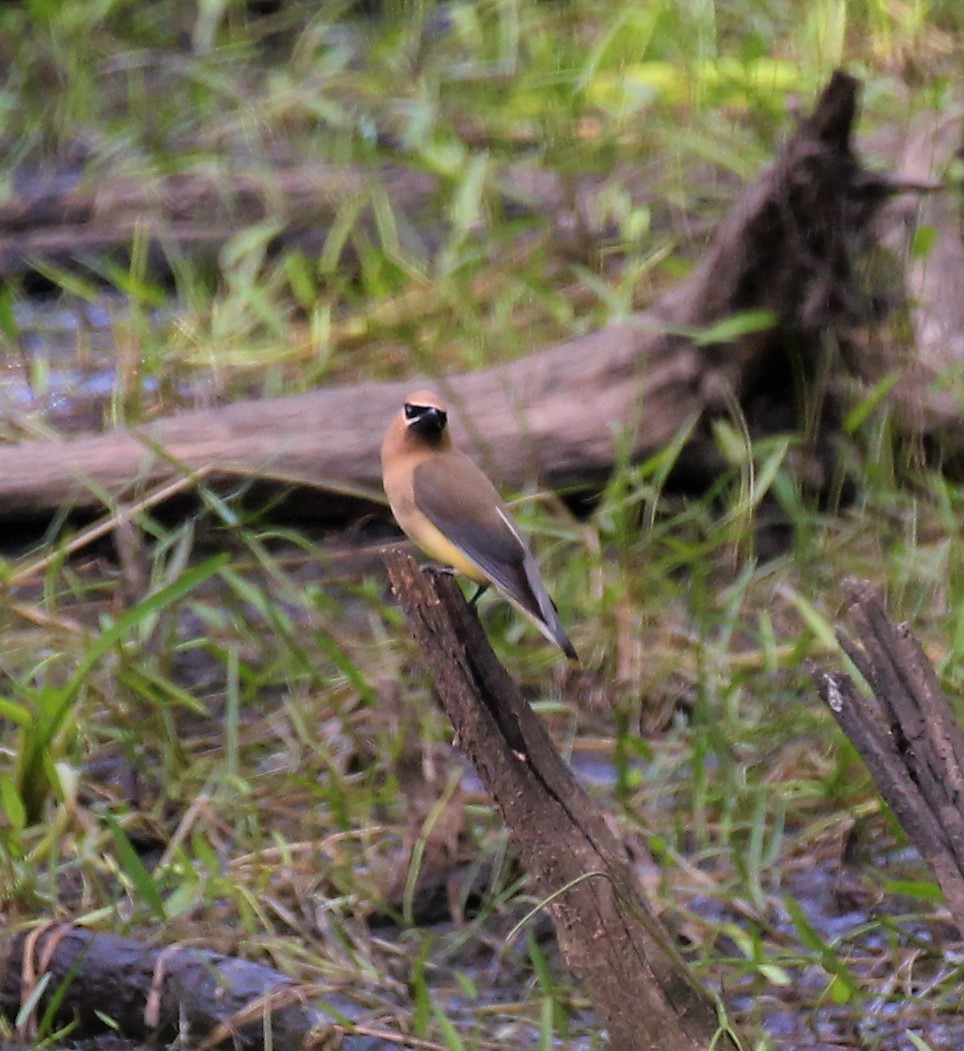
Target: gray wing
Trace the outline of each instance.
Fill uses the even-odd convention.
[[[503,502],[487,477],[469,458],[453,451],[442,458],[428,459],[416,467],[413,476],[413,495],[415,504],[446,537],[480,568],[498,590],[531,618],[543,634],[576,660],[575,652],[558,618],[555,607],[544,585],[537,564]]]
[[[491,482],[471,460],[457,452],[427,459],[415,468],[412,482],[414,503],[445,536],[485,573],[493,583],[524,605],[532,606],[533,597],[523,567],[529,552]]]

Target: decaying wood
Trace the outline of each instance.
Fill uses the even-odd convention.
[[[342,996],[307,989],[275,970],[244,960],[191,948],[150,946],[133,940],[69,925],[52,924],[38,931],[0,935],[0,1014],[13,1021],[45,976],[51,975],[31,1017],[35,1024],[54,995],[66,989],[57,1017],[61,1023],[76,1022],[75,1037],[106,1031],[104,1017],[112,1020],[125,1037],[169,1043],[176,1037],[195,1049],[225,1045],[243,1049],[264,1048],[269,1033],[272,1047],[284,1051],[308,1047],[349,1051],[384,1051],[406,1045],[372,1036],[346,1032],[323,1007],[326,1001],[337,1018],[358,1017],[358,1009]],[[18,1035],[28,1046],[34,1035],[26,1018]]]
[[[944,893],[946,904],[959,930],[964,934],[964,735],[941,692],[934,669],[906,624],[894,625],[887,616],[879,598],[868,584],[850,584],[850,616],[855,628],[859,645],[840,633],[839,641],[873,691],[873,698],[865,697],[847,674],[814,673],[821,696],[865,762],[877,786],[914,845],[933,872]]]
[[[452,578],[430,567],[421,571],[409,555],[391,550],[384,555],[392,585],[436,685],[438,697],[455,730],[456,742],[471,760],[504,819],[520,861],[553,916],[560,945],[570,968],[587,989],[614,1051],[736,1051],[730,1032],[721,1030],[720,1017],[709,995],[690,975],[668,937],[650,911],[625,852],[602,811],[590,799],[561,758],[544,727],[492,651],[481,625]]]
[[[514,486],[535,480],[556,488],[599,481],[612,468],[615,442],[641,459],[656,452],[689,425],[693,430],[681,466],[712,473],[719,465],[708,422],[740,405],[752,425],[797,427],[798,400],[792,377],[815,375],[827,335],[856,323],[852,254],[872,210],[876,182],[857,162],[850,145],[858,84],[853,78],[838,72],[777,158],[739,198],[696,270],[646,312],[595,333],[548,348],[505,367],[452,377],[437,384],[452,402],[455,430],[500,482]],[[0,516],[41,515],[56,507],[98,508],[104,493],[127,498],[186,469],[205,470],[208,484],[231,482],[238,473],[321,487],[315,510],[322,516],[342,514],[344,493],[371,496],[380,492],[378,450],[384,428],[413,382],[334,387],[299,396],[186,413],[147,425],[138,434],[122,431],[57,443],[31,442],[0,450]],[[771,312],[773,327],[709,343],[692,335],[735,314],[752,310]]]
[[[315,165],[310,168],[282,167],[259,173],[182,173],[151,179],[39,181],[27,193],[0,204],[0,279],[22,274],[39,264],[65,269],[109,255],[129,255],[134,242],[144,242],[153,270],[170,269],[172,258],[211,259],[238,230],[264,220],[277,226],[273,241],[275,247],[299,247],[308,253],[319,254],[335,218],[346,208],[356,208],[363,216],[380,194],[412,222],[425,207],[438,186],[434,176],[397,165],[366,173],[354,168]],[[400,223],[400,236],[404,239],[408,224]],[[416,252],[420,246],[413,241],[405,247]]]
[[[882,324],[860,340],[851,360],[855,373],[865,379],[868,387],[890,375],[898,378],[890,398],[903,431],[930,439],[947,456],[959,458],[964,454],[964,413],[950,380],[957,381],[964,356],[964,219],[959,186],[953,186],[954,171],[964,158],[964,118],[959,111],[922,116],[912,122],[886,152],[894,155],[894,182],[918,191],[893,197],[880,211],[873,223],[874,236],[887,261],[878,261],[875,295],[882,299]]]

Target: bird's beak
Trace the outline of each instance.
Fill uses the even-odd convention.
[[[410,421],[409,425],[415,432],[425,435],[436,435],[441,433],[446,426],[447,418],[446,412],[434,406],[429,406],[424,408]]]

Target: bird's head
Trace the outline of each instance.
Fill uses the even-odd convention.
[[[429,392],[422,391],[406,396],[403,408],[403,416],[407,432],[429,442],[437,442],[444,432],[447,424],[447,411],[443,402],[435,395]]]

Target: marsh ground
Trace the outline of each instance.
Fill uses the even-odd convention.
[[[960,84],[962,15],[952,0],[630,5],[526,0],[390,6],[373,15],[345,4],[35,0],[0,11],[0,173],[9,196],[48,178],[153,180],[170,172],[270,172],[279,163],[409,164],[440,179],[428,236],[407,236],[389,206],[371,231],[345,210],[318,256],[270,252],[277,222],[238,229],[206,268],[176,256],[160,276],[137,247],[128,261],[82,272],[40,267],[46,300],[13,281],[0,294],[0,339],[7,366],[6,438],[139,420],[184,404],[298,391],[323,383],[486,366],[622,317],[684,273],[738,185],[771,157],[796,98],[806,105],[830,69],[844,61],[866,78],[864,131],[951,103]],[[270,964],[302,980],[327,982],[434,1047],[508,1049],[598,1046],[589,1010],[557,961],[544,917],[507,936],[534,905],[495,816],[450,741],[365,531],[323,536],[251,505],[240,488],[175,517],[145,511],[118,544],[95,542],[65,555],[75,524],[59,516],[41,535],[4,537],[0,726],[0,916],[6,926],[55,917],[168,943],[181,939]],[[952,698],[960,697],[963,488],[893,436],[885,411],[855,412],[844,470],[853,498],[844,506],[817,506],[800,492],[781,438],[743,448],[709,494],[668,492],[664,462],[620,466],[590,515],[576,519],[556,497],[526,491],[515,509],[533,535],[553,594],[595,678],[574,693],[549,647],[497,601],[482,603],[489,634],[585,780],[658,864],[642,867],[648,890],[702,978],[718,990],[759,1047],[951,1051],[964,1045],[961,942],[942,914],[938,892],[815,695],[804,661],[835,663],[843,575],[868,577],[921,636]],[[501,188],[518,167],[595,180],[586,229],[573,231],[560,208],[505,208]],[[758,558],[755,529],[776,507],[789,541],[776,557]],[[441,821],[451,850],[432,856]]]

